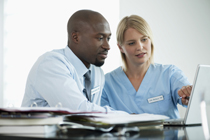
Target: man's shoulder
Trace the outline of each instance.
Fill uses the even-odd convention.
[[[58,67],[62,68],[67,67],[70,71],[74,71],[74,66],[72,64],[67,58],[64,53],[64,49],[59,49],[55,50],[49,51],[41,55],[36,62],[36,64],[39,68],[44,67],[42,68],[46,69],[46,66],[51,66],[51,68],[54,67]]]
[[[64,49],[55,49],[50,51],[49,51],[43,54],[41,57],[56,57],[61,58],[65,57],[64,53]]]
[[[49,51],[40,56],[39,59],[41,59],[43,61],[49,61],[50,62],[59,61],[63,63],[70,63],[65,55],[64,50],[65,49],[58,49],[50,51]]]

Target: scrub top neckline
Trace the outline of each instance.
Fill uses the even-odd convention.
[[[128,87],[126,88],[128,93],[131,95],[144,96],[145,90],[146,88],[147,90],[148,85],[149,80],[150,81],[151,74],[150,76],[151,70],[151,65],[152,65],[151,63],[140,85],[137,91],[135,89],[125,73],[122,68],[123,67],[119,67],[118,69],[119,75],[118,74],[120,81],[124,81],[122,82],[125,87]],[[144,89],[144,90],[140,90],[143,89]]]

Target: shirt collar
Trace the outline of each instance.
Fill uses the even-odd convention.
[[[79,77],[83,77],[83,75],[91,68],[91,64],[89,69],[86,68],[86,67],[83,63],[72,51],[67,45],[64,50],[65,51],[65,55],[67,58],[69,60],[76,70]]]

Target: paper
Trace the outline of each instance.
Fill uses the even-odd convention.
[[[30,125],[52,125],[57,124],[63,121],[63,117],[61,116],[59,116],[57,117],[40,118],[0,118],[0,126],[16,126],[25,125],[23,126]]]
[[[55,125],[37,125],[33,126],[0,126],[0,134],[11,134],[9,135],[14,134],[40,134],[51,133],[55,133],[57,130],[57,126]]]
[[[83,112],[79,111],[71,110],[67,108],[59,107],[58,108],[54,107],[21,107],[19,108],[0,108],[0,114],[3,115],[1,114],[6,115],[4,114],[6,113],[4,112],[12,114],[11,113],[15,114],[20,113],[50,113],[56,115],[61,115],[74,114],[78,114],[93,113],[102,113],[100,112]]]
[[[71,115],[66,118],[70,120],[71,121],[73,119],[78,119],[75,121],[80,121],[79,118],[88,120],[92,122],[104,124],[112,124],[110,125],[123,124],[134,123],[157,121],[164,121],[165,119],[169,119],[169,117],[163,115],[145,114],[135,114],[129,115],[131,114],[88,114],[90,115],[86,114],[81,115],[77,114],[79,115]]]

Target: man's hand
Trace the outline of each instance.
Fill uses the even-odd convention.
[[[186,85],[188,86],[183,86],[182,88],[178,90],[178,95],[183,98],[181,98],[183,104],[186,105],[188,105],[189,99],[191,93],[192,87],[192,85]]]

